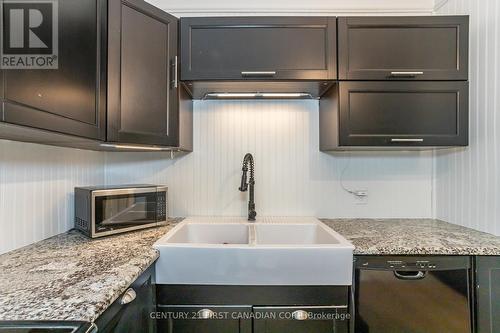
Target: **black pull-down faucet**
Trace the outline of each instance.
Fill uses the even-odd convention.
[[[241,185],[238,189],[242,192],[247,192],[245,191],[249,190],[248,219],[250,221],[255,221],[257,214],[255,210],[254,193],[255,180],[254,179],[254,160],[252,154],[248,153],[244,157],[243,161]],[[247,173],[250,169],[250,177],[247,183]]]

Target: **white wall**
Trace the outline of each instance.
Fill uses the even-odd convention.
[[[499,95],[500,83],[500,33],[499,29],[500,11],[500,2],[496,0],[450,0],[438,9],[437,14],[470,14],[470,147],[460,150],[449,150],[438,153],[436,163],[437,174],[436,197],[437,217],[455,223],[500,235],[500,135]]]
[[[247,152],[252,152],[256,160],[256,201],[258,213],[262,215],[311,215],[321,217],[432,217],[432,153],[414,152],[389,152],[324,154],[319,151],[318,101],[204,101],[195,103],[194,114],[194,152],[181,158],[171,161],[165,159],[169,155],[129,153],[110,153],[107,157],[107,183],[136,183],[147,182],[168,184],[171,194],[171,216],[200,215],[246,215],[246,195],[238,193],[243,155]],[[346,165],[344,185],[352,189],[365,189],[369,191],[368,204],[358,206],[353,196],[342,190],[339,180]]]
[[[0,140],[0,253],[20,247],[65,231],[72,227],[73,217],[73,187],[83,185],[102,184],[104,180],[104,157],[103,153]]]

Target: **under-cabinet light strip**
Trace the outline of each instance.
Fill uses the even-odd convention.
[[[215,98],[213,99],[224,98],[307,98],[311,99],[312,95],[308,93],[207,93],[204,98],[206,99]]]
[[[112,144],[100,144],[101,147],[105,147],[119,149],[141,150],[162,151],[169,151],[176,150],[171,148],[155,147],[148,146],[132,145]]]

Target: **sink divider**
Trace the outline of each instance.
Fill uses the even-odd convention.
[[[248,244],[251,246],[255,246],[256,244],[256,230],[255,225],[251,224],[249,224],[248,227],[249,228],[248,233]]]

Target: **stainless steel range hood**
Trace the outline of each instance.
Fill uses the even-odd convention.
[[[183,82],[193,99],[201,100],[212,99],[318,99],[336,82],[332,81],[262,81],[247,80],[243,81],[193,81]]]

